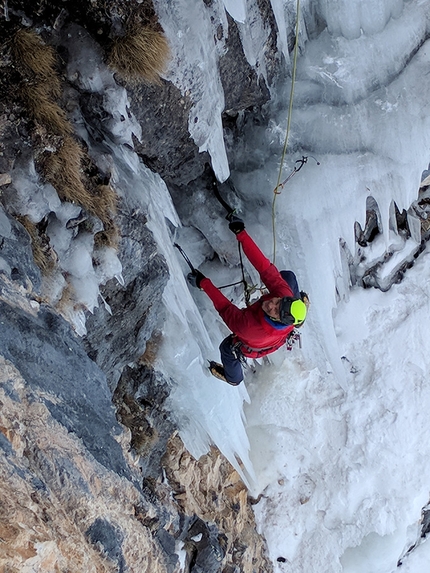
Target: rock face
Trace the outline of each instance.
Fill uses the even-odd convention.
[[[0,308],[2,327],[0,350],[3,357],[17,368],[24,380],[31,380],[32,389],[40,396],[46,396],[44,403],[52,418],[69,432],[77,435],[82,441],[84,446],[95,459],[107,469],[129,478],[128,466],[124,461],[121,449],[114,436],[121,433],[119,426],[115,422],[114,414],[104,374],[88,357],[66,322],[44,305],[37,305],[37,313],[29,313],[0,301]]]
[[[167,443],[175,428],[166,411],[165,403],[170,391],[169,384],[160,373],[155,372],[148,364],[139,364],[134,368],[126,367],[123,372],[113,396],[113,401],[117,408],[117,415],[120,422],[126,427],[130,429],[131,435],[130,446],[135,455],[139,456],[141,472],[145,478],[145,483],[153,483],[160,476],[161,459],[165,453]]]
[[[145,136],[142,141],[134,140],[134,148],[147,166],[152,170],[160,174],[167,183],[186,184],[200,176],[203,171],[205,162],[210,161],[207,153],[199,153],[198,148],[190,136],[188,130],[188,115],[191,105],[190,100],[182,96],[178,89],[169,82],[163,82],[161,86],[143,85],[134,86],[128,90],[130,101],[130,110],[135,115],[143,129]]]
[[[175,510],[166,524],[167,506],[160,512],[143,492],[140,475],[126,457],[125,434],[116,420],[104,373],[89,359],[71,328],[63,319],[33,299],[30,293],[24,293],[11,281],[2,278],[0,305],[2,327],[0,335],[1,464],[2,486],[0,527],[2,542],[0,561],[2,569],[13,571],[37,570],[52,571],[58,568],[88,571],[123,571],[137,567],[143,570],[153,561],[155,571],[173,571],[156,536],[157,530],[179,522]],[[136,511],[143,512],[156,523],[155,533],[140,523]]]
[[[229,570],[244,566],[243,571],[271,570],[264,556],[264,542],[255,531],[246,490],[235,470],[214,450],[208,458],[197,462],[185,451],[180,439],[169,440],[174,428],[163,405],[168,393],[167,383],[145,364],[124,370],[114,395],[117,415],[123,426],[118,425],[104,373],[86,354],[80,340],[67,322],[38,300],[34,293],[2,274],[0,278],[0,312],[2,328],[0,332],[0,473],[2,481],[0,536],[4,545],[0,554],[0,565],[8,571],[51,571],[58,567],[91,571],[119,571],[136,570],[162,572],[182,571],[178,553],[184,553],[188,571],[201,572]],[[209,483],[207,491],[201,489],[201,483]],[[124,426],[130,428],[130,434],[124,433]],[[128,455],[129,446],[135,456]]]
[[[169,481],[175,488],[177,501],[186,514],[194,516],[184,538],[195,564],[193,572],[205,573],[217,571],[251,573],[255,571],[271,571],[272,567],[265,555],[265,545],[255,529],[252,511],[246,489],[237,472],[219,454],[215,447],[197,461],[185,450],[180,440],[174,437],[169,442],[164,460]],[[218,566],[224,560],[224,569]]]
[[[111,391],[113,391],[124,366],[137,360],[145,351],[146,341],[150,339],[154,330],[163,324],[163,308],[161,302],[161,295],[168,278],[167,266],[162,256],[158,254],[156,245],[151,233],[146,226],[146,218],[141,214],[120,214],[121,237],[119,243],[119,257],[122,263],[124,285],[110,280],[102,290],[102,294],[110,309],[108,313],[102,305],[87,319],[87,334],[84,341],[88,354],[103,370],[107,374]]]
[[[20,224],[13,218],[8,216],[2,208],[0,208],[0,270],[7,276],[17,282],[23,287],[30,283],[37,293],[40,289],[41,275],[40,271],[34,263],[32,254],[30,237],[21,224]]]
[[[123,152],[132,151],[169,186],[181,217],[188,217],[187,194],[214,181],[208,152],[200,152],[188,129],[189,111],[195,102],[166,79],[154,84],[113,74],[106,67],[114,42],[139,28],[161,32],[153,5],[149,0],[88,2],[9,0],[0,16],[0,32],[7,41],[1,45],[0,150],[0,464],[0,570],[11,571],[67,571],[236,572],[271,571],[263,539],[257,534],[246,490],[237,473],[216,450],[197,462],[184,449],[165,405],[172,382],[152,367],[163,324],[162,293],[168,279],[167,265],[147,224],[148,215],[132,189],[120,188],[115,167],[115,146]],[[266,52],[266,79],[245,58],[236,23],[227,15],[228,29],[214,25],[214,41],[225,42],[225,50],[218,63],[225,96],[224,122],[233,134],[238,114],[251,114],[270,98],[268,82],[276,80],[281,59],[276,51],[276,24],[268,1],[259,1],[263,21],[270,31]],[[85,335],[76,326],[84,315]],[[133,124],[141,130],[141,138],[128,126]],[[112,103],[127,102],[118,110]],[[79,56],[79,41],[85,48]]]

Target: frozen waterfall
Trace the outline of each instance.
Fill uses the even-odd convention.
[[[253,493],[263,492],[262,501],[255,507],[260,526],[268,541],[270,554],[279,572],[315,571],[381,573],[395,572],[398,560],[417,539],[421,509],[428,501],[428,408],[430,397],[426,376],[430,363],[424,318],[429,313],[429,262],[426,250],[400,283],[387,292],[352,285],[348,257],[357,257],[355,223],[365,226],[367,205],[377,204],[381,236],[361,256],[387,258],[411,252],[419,245],[419,228],[410,207],[417,199],[421,176],[429,164],[429,7],[426,2],[396,0],[356,2],[301,1],[298,69],[289,150],[284,170],[287,175],[301,155],[314,155],[321,164],[310,161],[286,186],[277,202],[277,265],[296,271],[301,287],[311,293],[311,312],[303,333],[303,349],[279,353],[247,375],[246,388],[232,389],[206,375],[205,359],[217,357],[217,345],[227,332],[203,293],[192,292],[199,315],[185,295],[177,300],[178,288],[183,292],[182,279],[170,286],[165,299],[173,317],[166,327],[167,342],[163,365],[178,383],[171,404],[182,423],[182,436],[196,456],[213,441],[242,472]],[[272,94],[269,126],[244,126],[240,146],[224,149],[219,113],[224,106],[216,65],[219,54],[211,48],[214,20],[225,22],[223,7],[238,24],[247,59],[265,69],[261,47],[265,24],[255,17],[257,2],[207,2],[208,11],[199,3],[179,0],[169,4],[156,3],[160,19],[175,49],[176,59],[168,78],[199,99],[190,113],[190,132],[201,149],[207,149],[220,182],[230,174],[240,195],[246,227],[268,256],[271,252],[271,205],[285,132],[290,85]],[[219,285],[237,277],[237,270],[207,259],[208,247],[228,261],[219,244],[209,244],[189,228],[178,230],[181,243],[194,262]],[[278,47],[286,56],[294,31],[296,2],[271,0],[279,31]],[[424,544],[402,563],[402,571],[421,571],[419,563],[430,561],[430,549]],[[399,235],[393,211],[407,210],[412,236]],[[291,72],[291,57],[285,57],[285,67]],[[230,296],[240,303],[240,293],[233,291]],[[185,335],[179,340],[175,333],[179,326]],[[191,335],[206,328],[207,335]],[[176,262],[168,256],[176,274]],[[180,318],[174,304],[182,307]]]

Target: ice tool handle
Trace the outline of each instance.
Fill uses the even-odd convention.
[[[233,286],[237,284],[243,283],[245,302],[249,307],[251,294],[256,288],[252,285],[248,285],[245,275],[244,268],[241,246],[240,242],[238,240],[238,248],[241,271],[242,276],[242,280],[220,288],[225,288],[229,286]],[[216,182],[214,182],[213,186],[213,190],[216,197],[219,202],[224,208],[227,212],[226,219],[230,223],[236,211],[236,210],[231,207],[223,198],[219,192]],[[232,191],[236,192],[234,185],[230,178],[227,181]]]
[[[214,182],[213,187],[214,193],[217,199],[227,212],[227,214],[225,218],[230,222],[231,218],[235,213],[235,209],[232,208],[223,198],[219,192],[216,182],[215,184]],[[230,179],[228,182],[230,186],[233,190],[235,190],[233,184]]]
[[[179,244],[175,243],[174,242],[174,247],[176,247],[179,251],[183,257],[185,261],[186,261],[190,268],[193,273],[198,272],[192,264],[189,258],[185,252],[180,246]]]

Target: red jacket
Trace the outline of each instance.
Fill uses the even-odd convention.
[[[294,326],[287,326],[280,330],[267,321],[261,306],[263,301],[274,297],[293,297],[292,290],[282,277],[277,269],[261,251],[244,229],[237,236],[245,254],[255,269],[259,272],[261,280],[269,290],[269,294],[264,295],[257,301],[248,307],[240,309],[228,300],[216,286],[207,277],[200,282],[200,286],[210,298],[224,322],[242,344],[241,351],[247,357],[255,358],[267,355],[275,351],[285,343]]]

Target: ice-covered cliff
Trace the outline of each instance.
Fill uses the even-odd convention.
[[[412,313],[427,313],[426,254],[428,199],[428,5],[422,1],[222,0],[32,2],[7,0],[1,12],[0,298],[2,503],[0,558],[3,566],[24,571],[74,567],[91,571],[289,571],[343,571],[389,573],[416,539],[421,508],[426,502],[426,424],[421,405],[429,403],[425,381],[427,343]],[[294,269],[313,302],[300,349],[278,355],[247,373],[246,384],[234,389],[210,377],[205,367],[227,330],[201,292],[190,290],[184,278],[189,268],[172,246],[177,240],[199,267],[218,284],[234,283],[239,274],[237,250],[213,191],[214,184],[245,219],[248,229],[268,256],[275,247],[277,265]],[[288,120],[292,120],[282,178],[287,177],[302,156],[308,160],[272,204]],[[227,295],[241,305],[241,289],[232,288]],[[294,87],[293,114],[287,110]],[[257,277],[245,263],[251,281]]]
[[[270,570],[264,540],[257,532],[246,487],[237,471],[206,437],[197,449],[208,453],[197,461],[190,456],[177,435],[181,417],[168,402],[170,393],[179,383],[156,360],[164,340],[166,319],[172,328],[175,312],[180,324],[195,305],[185,285],[179,261],[174,262],[171,231],[181,223],[166,185],[184,186],[202,175],[218,149],[221,179],[229,174],[222,138],[222,115],[227,100],[232,117],[250,106],[263,104],[270,97],[266,81],[245,58],[236,25],[221,5],[195,5],[204,17],[205,36],[193,25],[197,43],[204,49],[195,61],[192,43],[186,43],[188,61],[184,60],[179,39],[191,22],[186,6],[176,5],[189,23],[171,33],[160,8],[148,2],[74,3],[29,3],[5,2],[1,16],[1,179],[0,247],[1,313],[1,455],[2,495],[0,563],[6,569],[49,571],[65,568],[93,571],[217,571],[230,568]],[[196,73],[187,81],[173,73],[177,62]],[[280,57],[272,52],[271,82],[279,71]],[[144,77],[137,75],[134,57],[143,58]],[[217,56],[205,41],[218,36]],[[206,105],[205,94],[219,101],[215,110]],[[209,337],[200,322],[201,339]]]

